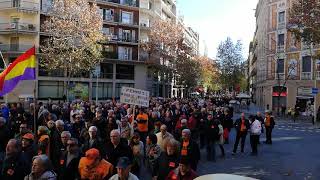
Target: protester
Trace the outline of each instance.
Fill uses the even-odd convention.
[[[89,129],[89,139],[85,140],[82,147],[82,152],[84,153],[88,150],[92,148],[94,148],[98,149],[101,154],[104,155],[105,153],[105,148],[103,147],[104,145],[102,141],[98,135],[98,130],[95,126],[91,126]]]
[[[63,153],[60,157],[60,162],[59,171],[60,169],[59,175],[59,179],[63,180],[74,179],[79,179],[80,177],[80,175],[78,171],[78,167],[80,159],[80,151],[78,141],[76,138],[71,138],[67,141],[66,148],[67,146],[66,152]]]
[[[117,169],[117,174],[113,175],[109,180],[139,180],[135,175],[130,172],[130,165],[131,167],[130,159],[127,157],[120,157],[116,167]]]
[[[21,152],[21,146],[17,140],[15,139],[10,139],[7,144],[6,149],[5,157],[3,162],[0,166],[2,166],[1,171],[0,179],[5,180],[16,180],[23,179],[30,171],[30,166],[29,166],[27,161]]]
[[[253,116],[250,119],[251,123],[250,134],[250,140],[252,151],[251,155],[257,155],[258,153],[258,149],[257,149],[258,147],[259,137],[261,133],[261,125],[260,121]]]
[[[178,167],[179,163],[179,159],[178,159],[180,155],[179,152],[179,142],[174,139],[170,139],[165,143],[164,147],[165,151],[161,153],[161,154],[157,161],[155,167],[156,173],[155,179],[162,180],[164,180],[168,175],[170,171]]]
[[[217,121],[214,120],[212,115],[208,115],[206,127],[206,131],[207,145],[207,160],[210,161],[216,161],[216,144],[219,139],[219,129]]]
[[[171,171],[166,179],[167,180],[192,180],[198,177],[198,176],[195,171],[191,168],[191,164],[188,158],[186,157],[182,157],[179,163],[179,167]]]
[[[135,132],[132,137],[132,138],[129,143],[129,145],[133,153],[133,161],[132,165],[131,170],[132,173],[139,177],[140,171],[143,164],[144,156],[144,145],[142,141],[140,141],[140,137],[139,133]]]
[[[98,180],[106,180],[112,176],[113,172],[113,165],[107,161],[105,159],[101,158],[100,153],[98,149],[93,148],[88,150],[85,152],[85,156],[80,159],[78,170],[79,168],[79,172],[81,179]]]
[[[164,123],[162,126],[161,124],[160,131],[160,132],[156,134],[157,138],[157,143],[160,147],[163,152],[164,150],[164,146],[165,142],[174,137],[168,132],[167,131],[167,127]]]
[[[145,143],[146,137],[148,133],[148,115],[144,113],[144,109],[142,107],[139,111],[139,113],[136,118],[138,131],[143,142],[144,143]]]
[[[249,120],[245,118],[245,114],[243,113],[241,113],[241,117],[235,121],[234,126],[236,130],[236,139],[233,150],[232,155],[234,155],[236,153],[240,139],[241,139],[241,153],[245,152],[244,151],[245,142],[248,130],[250,129],[250,125]]]
[[[198,145],[195,141],[191,139],[191,131],[188,129],[184,129],[182,132],[182,140],[180,150],[181,148],[181,156],[184,156],[189,158],[190,160],[191,168],[195,171],[197,170],[197,166],[200,159],[200,150]]]
[[[7,127],[5,118],[1,117],[0,118],[0,153],[4,153],[5,151],[6,146],[10,138],[10,132],[8,128]]]
[[[25,180],[55,180],[57,179],[57,175],[56,174],[53,170],[51,163],[47,155],[39,155],[34,157],[33,158],[32,163],[32,167],[31,174],[27,175],[24,179]]]
[[[38,155],[45,154],[49,157],[50,157],[50,140],[49,135],[48,137],[49,132],[48,128],[45,126],[39,126],[38,131],[38,149],[37,153]]]
[[[132,151],[128,145],[128,141],[124,139],[121,139],[120,134],[121,133],[117,130],[113,130],[110,134],[111,142],[109,142],[106,146],[106,160],[111,163],[115,168],[117,164],[120,157],[127,157],[131,160],[133,159],[133,155]],[[116,172],[114,169],[113,173],[115,174]]]
[[[268,144],[272,144],[272,131],[275,125],[275,122],[273,116],[272,117],[269,111],[266,111],[266,114],[264,123],[266,131],[266,139],[265,143]]]
[[[156,176],[156,171],[155,166],[156,168],[156,163],[161,153],[161,149],[159,145],[157,143],[157,136],[153,134],[149,134],[146,139],[146,165],[149,170],[150,170],[152,177]]]
[[[34,135],[32,133],[28,133],[24,135],[23,135],[21,143],[22,147],[22,154],[26,160],[27,162],[31,162],[33,157],[37,154],[36,149],[34,143]]]

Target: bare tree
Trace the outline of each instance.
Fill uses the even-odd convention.
[[[49,36],[41,47],[42,55],[41,65],[48,70],[58,70],[56,69],[64,70],[65,76],[67,76],[68,80],[67,84],[69,85],[71,77],[80,72],[86,71],[87,72],[92,70],[95,66],[99,64],[102,59],[101,54],[102,47],[99,43],[105,39],[102,33],[102,19],[97,7],[95,4],[86,0],[55,0],[52,5],[52,7],[48,14],[48,18],[43,25],[43,30],[50,35]],[[67,90],[67,98],[68,96],[68,88],[64,88]]]
[[[181,25],[173,22],[159,19],[153,22],[150,31],[148,35],[148,42],[142,42],[141,45],[143,52],[149,56],[147,62],[150,67],[157,73],[155,74],[160,74],[160,81],[163,86],[162,91],[164,95],[165,89],[165,83],[171,78],[174,71],[174,64],[177,57],[178,48],[179,44],[181,44],[183,40],[183,29]]]

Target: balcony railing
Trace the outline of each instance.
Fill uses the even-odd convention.
[[[277,48],[277,52],[284,52],[284,45],[278,45]]]
[[[317,71],[316,76],[317,80],[320,80],[320,71]]]
[[[23,10],[34,11],[39,11],[39,4],[29,0],[2,0],[4,1],[0,2],[0,9],[9,9],[14,8]]]
[[[285,29],[286,27],[285,22],[280,22],[282,23],[278,23],[278,29]]]
[[[112,79],[113,77],[113,73],[100,73],[98,77],[98,78],[105,79]],[[97,76],[95,75],[91,76],[94,78],[97,78]]]
[[[134,7],[138,7],[138,5],[137,0],[122,0],[124,1],[120,0],[120,4],[122,5]]]
[[[312,79],[312,75],[311,72],[302,72],[301,75],[301,80],[311,80]]]
[[[285,74],[283,73],[277,73],[276,76],[276,80],[285,80]]]
[[[109,3],[107,2],[111,3],[120,4],[126,6],[135,7],[139,7],[138,4],[137,0],[122,0],[124,1],[120,0],[95,0],[97,3]],[[93,0],[91,0],[93,1],[95,1]]]
[[[118,55],[117,52],[111,52],[103,51],[102,54],[104,58],[111,59],[118,59]]]
[[[26,51],[34,46],[35,45],[29,44],[0,44],[0,50],[3,52],[12,52],[21,53]],[[36,51],[37,53],[37,48]]]
[[[36,33],[38,30],[35,24],[25,23],[14,22],[10,23],[0,23],[0,32],[31,32]]]

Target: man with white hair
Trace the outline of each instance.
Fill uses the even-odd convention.
[[[101,154],[101,155],[105,155],[105,150],[103,141],[102,141],[98,135],[98,130],[96,126],[91,126],[89,129],[89,139],[85,140],[85,141],[82,147],[82,152],[84,153],[88,150],[92,148],[94,148],[98,149]]]
[[[198,162],[200,159],[200,151],[199,147],[197,143],[191,139],[191,132],[189,129],[186,129],[182,130],[182,136],[181,134],[182,139],[181,146],[181,157],[188,157],[190,160],[191,164],[191,168],[195,171],[197,170],[197,166]]]
[[[162,151],[165,151],[164,146],[165,142],[166,142],[170,139],[174,137],[168,132],[167,131],[167,126],[163,124],[162,126],[161,124],[160,131],[160,132],[156,134],[157,138],[157,143],[160,147]]]
[[[117,165],[118,161],[120,157],[128,157],[131,161],[133,158],[132,151],[128,145],[127,140],[121,139],[119,130],[115,129],[110,132],[110,136],[111,142],[107,144],[106,149],[106,160],[111,163],[115,168]],[[114,169],[114,174],[116,173],[116,169]]]

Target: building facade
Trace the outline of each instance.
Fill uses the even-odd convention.
[[[98,95],[98,100],[104,100],[114,98],[119,98],[122,85],[150,91],[152,96],[169,97],[183,96],[183,88],[175,84],[174,78],[169,78],[163,83],[159,76],[151,72],[146,63],[148,56],[144,54],[140,46],[141,42],[148,41],[148,35],[152,22],[157,19],[169,20],[177,24],[176,11],[177,13],[176,0],[88,0],[96,3],[100,9],[100,13],[103,20],[103,25],[102,29],[104,36],[108,39],[107,43],[103,44],[103,52],[104,58],[97,70],[100,74],[88,73],[81,73],[71,77],[69,87],[67,87],[68,79],[63,71],[59,70],[53,71],[48,71],[38,66],[37,69],[37,81],[22,81],[13,92],[8,94],[6,98],[15,102],[24,97],[32,97],[35,95],[39,99],[61,99],[68,97],[69,100],[80,98],[95,100]],[[39,54],[39,47],[42,41],[49,36],[43,30],[42,26],[48,16],[53,0],[8,0],[0,2],[0,49],[3,55],[7,65],[28,49],[35,45]],[[197,54],[199,50],[199,35],[190,28],[186,28],[185,35]],[[5,68],[4,63],[0,62],[0,68]]]
[[[104,58],[99,67],[100,74],[84,73],[78,74],[71,78],[70,87],[65,86],[68,80],[63,71],[52,71],[48,72],[40,67],[37,68],[38,81],[27,81],[20,83],[18,88],[8,95],[10,101],[17,101],[22,95],[33,97],[35,86],[37,99],[45,99],[49,98],[56,99],[61,99],[66,93],[66,88],[69,88],[69,99],[83,98],[88,99],[96,99],[97,94],[99,100],[110,99],[114,97],[119,99],[121,87],[126,86],[142,89],[146,89],[146,76],[147,71],[145,63],[143,59],[139,58],[139,47],[140,33],[139,19],[140,9],[138,0],[95,0],[100,10],[103,21],[103,33],[108,39],[107,43],[103,45],[103,52]],[[43,39],[47,38],[47,34],[42,31],[42,25],[47,17],[47,13],[50,9],[52,4],[52,0],[9,0],[0,3],[0,49],[4,55],[4,59],[9,63],[26,50],[30,48],[34,45],[38,48]]]
[[[259,106],[266,108],[269,106],[269,109],[276,110],[282,106],[291,108],[298,104],[302,112],[309,106],[314,103],[316,96],[316,108],[319,104],[320,96],[312,94],[312,88],[319,88],[320,73],[319,60],[313,59],[313,55],[320,52],[319,46],[311,47],[298,41],[291,32],[287,29],[288,25],[289,11],[291,0],[259,0],[256,10],[256,30],[252,44],[251,42],[249,57],[250,90],[254,100]]]

